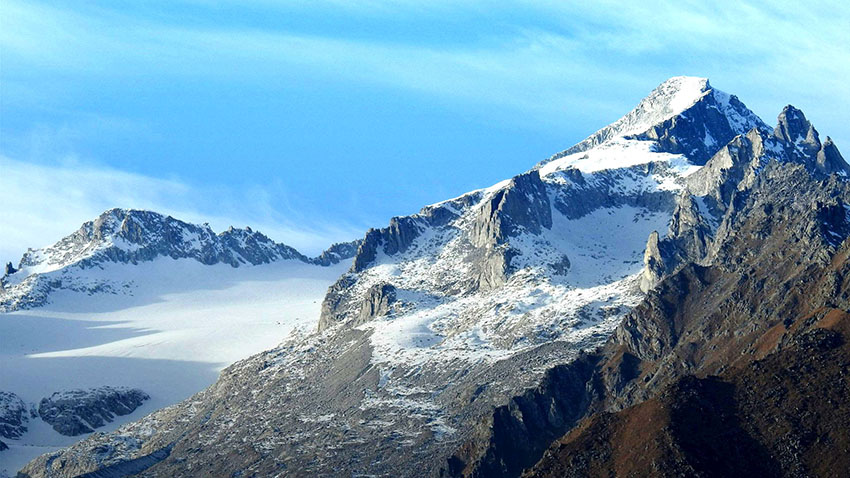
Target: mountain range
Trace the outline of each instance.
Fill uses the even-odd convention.
[[[220,234],[150,212],[111,210],[50,248],[30,252],[3,277],[0,302],[13,321],[24,311],[70,303],[67,297],[129,296],[135,292],[126,271],[159,263],[159,278],[175,263],[234,271],[291,262],[313,269],[339,269],[313,314],[280,345],[230,365],[210,388],[108,433],[96,433],[70,447],[40,456],[20,470],[26,477],[138,476],[602,476],[619,475],[726,476],[743,473],[771,476],[829,476],[848,467],[847,395],[850,379],[845,342],[850,291],[847,284],[850,225],[849,167],[830,138],[822,139],[800,110],[787,105],[770,128],[735,96],[719,91],[702,78],[674,77],[660,85],[624,117],[509,180],[432,205],[311,259],[250,229],[231,229]]]

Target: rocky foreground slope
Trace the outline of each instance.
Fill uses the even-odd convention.
[[[22,476],[126,476],[135,472],[145,476],[516,476],[536,464],[548,447],[592,413],[621,410],[651,398],[684,374],[729,368],[757,331],[772,328],[803,279],[802,271],[831,262],[850,231],[846,215],[848,167],[829,139],[822,142],[800,111],[788,107],[771,130],[735,97],[713,89],[706,80],[680,77],[666,81],[624,118],[514,179],[425,208],[417,215],[393,219],[387,228],[368,231],[350,268],[326,294],[318,330],[226,369],[217,384],[189,399],[108,434],[97,434],[63,452],[43,456],[22,470]],[[738,324],[726,315],[741,306],[754,322]],[[775,304],[749,292],[758,287],[771,292]],[[720,290],[705,297],[696,294],[710,283]],[[697,351],[719,349],[714,360]]]
[[[712,244],[717,251],[710,265],[687,264],[665,280],[626,319],[601,353],[585,358],[593,364],[583,405],[585,420],[551,446],[526,476],[842,476],[850,467],[850,403],[850,285],[850,191],[844,181],[819,178],[798,165],[768,164],[752,188],[735,195],[736,210],[728,216],[736,231]]]

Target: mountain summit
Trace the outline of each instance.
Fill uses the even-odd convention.
[[[767,125],[734,96],[712,88],[707,78],[679,76],[671,78],[658,86],[631,111],[615,122],[601,129],[574,146],[554,155],[542,164],[583,153],[607,142],[621,142],[628,139],[654,140],[656,151],[683,154],[694,164],[703,164],[719,146],[726,143],[736,135],[745,133],[753,128],[768,129]]]
[[[327,290],[317,330],[291,339],[274,349],[236,364],[225,371],[217,384],[187,401],[109,434],[93,437],[64,452],[39,458],[24,470],[29,476],[71,476],[92,472],[114,474],[131,469],[146,476],[241,475],[269,476],[288,472],[296,475],[517,476],[540,459],[547,447],[591,413],[636,404],[669,382],[671,371],[691,370],[689,361],[677,359],[689,344],[677,345],[677,305],[664,302],[670,289],[681,303],[714,278],[703,273],[709,267],[738,267],[746,250],[774,252],[782,265],[781,244],[800,236],[818,253],[786,256],[790,262],[815,260],[827,265],[849,234],[850,193],[831,141],[820,142],[810,125],[789,109],[773,131],[734,96],[715,90],[705,78],[675,77],[656,88],[626,116],[526,172],[492,186],[423,208],[418,214],[393,218],[387,227],[369,230],[359,245],[351,268]],[[792,233],[772,235],[769,214],[796,218]],[[641,372],[658,366],[658,382],[643,378]],[[723,281],[755,274],[742,266]],[[699,294],[697,299],[721,311],[725,306]],[[765,331],[782,319],[764,314]],[[722,329],[739,338],[744,325]],[[728,347],[735,358],[741,349]]]

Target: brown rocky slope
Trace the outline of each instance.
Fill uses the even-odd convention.
[[[514,400],[482,427],[492,436],[488,445],[475,444],[459,449],[454,458],[457,476],[510,476],[525,468],[527,476],[842,476],[850,467],[850,353],[850,268],[848,234],[849,186],[836,176],[826,177],[795,163],[770,162],[760,171],[752,186],[733,193],[715,239],[710,264],[687,263],[661,282],[628,316],[604,349],[569,366],[571,371],[584,370],[585,381],[558,380],[565,370],[551,370],[549,382]],[[544,452],[549,436],[567,433]]]

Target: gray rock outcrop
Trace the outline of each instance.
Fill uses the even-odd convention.
[[[551,228],[552,224],[551,208],[546,188],[542,181],[538,170],[533,170],[510,179],[510,184],[493,195],[483,206],[472,228],[472,239],[474,244],[480,247],[490,247],[502,244],[510,237],[526,232],[533,234],[540,234],[544,228]]]
[[[397,301],[396,292],[396,288],[390,284],[382,283],[371,286],[367,291],[362,303],[359,316],[356,324],[365,323],[373,318],[383,316],[390,312],[392,305]]]
[[[753,128],[768,127],[735,96],[713,89],[708,80],[678,77],[674,77],[660,85],[641,101],[637,107],[615,123],[601,129],[578,144],[547,159],[542,164],[573,154],[584,152],[621,135],[628,135],[640,139],[656,141],[658,151],[687,155],[694,164],[703,164],[713,155],[717,148],[725,144],[738,134]],[[680,90],[699,87],[698,97],[682,111],[677,111],[676,98]]]
[[[831,138],[827,137],[825,141],[821,142],[818,132],[806,118],[804,113],[790,104],[783,109],[778,118],[778,123],[773,132],[774,136],[783,144],[789,156],[824,174],[838,173],[845,175],[850,174],[850,167],[844,160]]]
[[[0,437],[12,439],[20,438],[28,429],[27,425],[30,418],[26,403],[15,394],[10,392],[0,391]]]
[[[700,165],[705,164],[715,153],[720,145],[726,144],[739,134],[739,124],[735,124],[737,119],[744,118],[749,124],[757,129],[765,129],[766,125],[757,118],[753,118],[744,105],[734,96],[707,94],[682,114],[674,116],[642,133],[636,137],[643,140],[654,140],[659,145],[657,150],[677,154],[685,154],[694,163]],[[738,114],[730,115],[729,109]]]
[[[332,245],[318,256],[310,260],[312,263],[323,266],[329,266],[353,258],[356,254],[359,247],[362,242],[361,240],[349,241],[351,242],[337,243]]]
[[[538,235],[552,227],[552,210],[546,186],[542,181],[538,170],[532,170],[511,179],[509,184],[483,203],[471,228],[470,239],[480,252],[477,258],[475,288],[486,290],[493,289],[504,284],[513,270],[511,260],[518,253],[507,244],[509,239],[524,233]]]
[[[817,132],[801,111],[789,105],[778,116],[777,125],[771,134],[766,128],[754,128],[744,135],[737,136],[721,149],[699,170],[687,178],[687,187],[678,198],[668,234],[662,239],[650,236],[645,258],[645,267],[641,284],[642,289],[647,291],[681,265],[690,263],[705,264],[712,262],[717,250],[709,244],[719,237],[734,234],[735,227],[730,218],[735,217],[737,205],[744,200],[768,164],[772,162],[801,165],[815,177],[824,179],[830,176],[846,177],[850,168],[837,151],[831,141],[821,143]],[[833,222],[841,215],[840,207],[836,206]]]
[[[276,243],[261,233],[248,228],[244,229],[230,228],[218,235],[207,225],[195,225],[150,211],[139,210],[111,209],[93,221],[85,223],[75,234],[67,237],[46,251],[50,256],[49,262],[53,264],[77,262],[82,268],[105,262],[137,263],[163,256],[175,259],[190,258],[205,264],[225,263],[237,268],[241,264],[261,264],[283,259],[294,259],[305,260],[306,258],[291,247]],[[22,259],[21,266],[38,265],[45,254],[29,252]]]
[[[38,407],[38,413],[42,420],[51,425],[58,433],[68,436],[76,436],[92,432],[96,429],[114,420],[115,416],[122,416],[131,413],[150,398],[145,392],[137,389],[105,386],[93,389],[57,392],[41,400]]]

